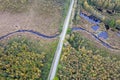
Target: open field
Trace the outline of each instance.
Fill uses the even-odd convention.
[[[8,11],[8,8],[4,10],[0,10],[0,36],[13,31],[20,29],[24,29],[37,31],[47,35],[52,35],[58,33],[59,33],[59,29],[62,17],[63,2],[62,4],[61,2],[62,6],[58,3],[54,1],[50,0],[51,1],[41,0],[37,0],[30,2],[28,7],[27,5],[28,4],[23,4],[27,6],[27,7],[24,7],[28,9],[24,11],[24,10],[20,12],[17,12],[16,9],[11,9],[13,10],[9,9]],[[22,9],[18,7],[17,10]],[[9,7],[13,7],[11,6],[9,5]],[[7,6],[6,3],[5,5]],[[17,7],[17,4],[16,5]]]

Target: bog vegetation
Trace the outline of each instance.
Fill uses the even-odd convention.
[[[41,43],[39,41],[35,41],[29,40],[28,39],[23,37],[24,38],[14,38],[10,40],[9,40],[7,44],[5,43],[0,43],[0,80],[28,80],[26,79],[30,80],[30,79],[34,80],[38,80],[38,79],[42,80],[46,80],[47,78],[52,60],[52,58],[54,54],[56,43],[52,44],[55,47],[51,47],[51,49],[52,51],[47,52],[47,49],[46,52],[42,49]]]
[[[85,39],[77,33],[73,33],[68,39],[68,43],[65,44],[63,49],[63,53],[61,57],[59,66],[57,67],[59,68],[57,74],[55,78],[57,80],[98,80],[96,79],[103,80],[119,80],[120,78],[120,73],[119,75],[120,67],[120,61],[116,58],[114,57],[101,55],[102,52],[100,50],[93,48],[95,49],[90,48],[92,49],[89,48],[90,46],[87,40],[87,44],[85,40]]]
[[[120,14],[119,10],[120,8],[119,9],[120,4],[120,0],[105,0],[107,1],[103,0],[78,0],[78,6],[81,6],[78,8],[81,8],[81,10],[84,9],[87,11],[91,14],[95,16],[105,23],[105,24],[114,29],[117,28],[115,29],[120,29],[120,28],[119,24],[120,26],[119,18],[118,18]]]

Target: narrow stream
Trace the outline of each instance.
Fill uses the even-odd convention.
[[[0,41],[1,40],[13,34],[18,33],[22,33],[26,32],[36,35],[40,37],[51,39],[51,38],[55,38],[60,34],[57,34],[50,36],[45,35],[35,31],[31,30],[19,30],[12,32],[0,37]]]
[[[92,33],[83,28],[79,27],[76,27],[72,28],[72,31],[78,31],[76,30],[80,31],[84,31],[92,36],[104,46],[111,49],[120,50],[119,48],[115,48],[110,45],[107,43],[101,40],[99,37]]]
[[[59,34],[51,35],[53,36],[48,36],[32,30],[18,30],[7,34],[0,37],[0,41],[1,40],[13,34],[20,33],[22,33],[27,32],[38,36],[41,37],[48,39],[50,39],[55,38],[59,36]],[[71,29],[72,33],[74,31],[84,31],[88,33],[92,36],[104,46],[111,49],[120,50],[120,49],[112,47],[112,46],[105,42],[100,39],[99,37],[92,33],[83,28],[79,27],[75,27]]]

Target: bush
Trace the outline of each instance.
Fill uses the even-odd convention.
[[[114,29],[115,29],[116,23],[115,19],[107,19],[105,20],[105,24],[106,24],[110,27]]]
[[[10,40],[9,40],[7,44],[1,44],[5,46],[0,46],[0,51],[1,49],[0,54],[0,79],[3,80],[16,80],[14,79],[21,80],[25,80],[29,79],[30,80],[30,79],[34,80],[36,79],[40,79],[44,80],[43,78],[44,74],[43,76],[43,70],[44,68],[48,68],[49,67],[44,65],[47,65],[43,62],[49,60],[49,58],[46,59],[46,53],[44,53],[44,52],[40,50],[40,45],[38,41],[27,40],[29,39],[22,37],[20,38],[14,38]],[[45,63],[50,64],[52,64],[49,61]],[[49,73],[49,71],[46,71],[46,73]],[[47,74],[46,76],[48,76]]]
[[[58,67],[58,71],[56,76],[57,80],[98,80],[96,79],[103,80],[119,80],[120,76],[119,72],[120,68],[120,61],[115,58],[116,57],[106,56],[102,56],[99,54],[103,54],[102,51],[98,51],[98,49],[94,47],[91,47],[94,45],[90,45],[89,42],[82,37],[77,33],[72,33],[74,34],[71,34],[69,39],[68,40],[69,44],[68,42],[67,45],[63,47],[63,51],[62,51],[63,53],[61,57],[59,66]],[[106,54],[108,53],[103,53]]]
[[[19,79],[23,80],[32,79],[37,79],[41,78],[42,74],[41,76],[41,68],[44,66],[42,61],[44,60],[45,54],[43,53],[39,54],[30,52],[21,52],[23,53],[19,53],[16,55],[11,54],[7,55],[4,53],[0,58],[0,63],[1,61],[0,68],[0,78],[3,78],[11,80],[12,79]]]
[[[92,51],[91,50],[87,50],[83,47],[84,48],[79,49],[79,51],[77,51],[73,48],[70,46],[68,46],[63,48],[63,55],[61,57],[60,64],[62,67],[63,68],[59,68],[58,71],[57,75],[59,79],[60,80],[98,80],[96,79],[105,80],[109,80],[107,79],[113,80],[111,79],[115,80],[119,80],[120,76],[119,72],[120,68],[120,61],[118,61],[115,59],[113,59],[109,57],[103,57],[99,55],[94,55]]]

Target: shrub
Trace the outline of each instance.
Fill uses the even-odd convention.
[[[66,46],[63,47],[63,49],[62,53],[63,53],[61,57],[59,66],[58,67],[58,71],[56,76],[58,77],[55,77],[59,80],[98,80],[96,79],[103,80],[119,80],[120,76],[119,72],[120,68],[120,62],[117,58],[109,56],[103,56],[99,54],[103,54],[103,52],[98,50],[95,46],[92,45],[86,40],[77,33],[74,33],[70,35],[70,38],[68,38],[68,42]],[[105,51],[104,54],[107,54]]]
[[[31,79],[33,80],[38,79],[42,79],[43,74],[44,62],[46,60],[45,56],[46,58],[46,53],[42,52],[39,48],[40,48],[38,42],[39,41],[35,41],[29,40],[26,38],[16,38],[9,40],[7,44],[3,46],[0,47],[0,75],[0,79],[5,80],[7,79],[8,80],[18,79],[23,80]],[[47,71],[46,73],[48,73]]]

